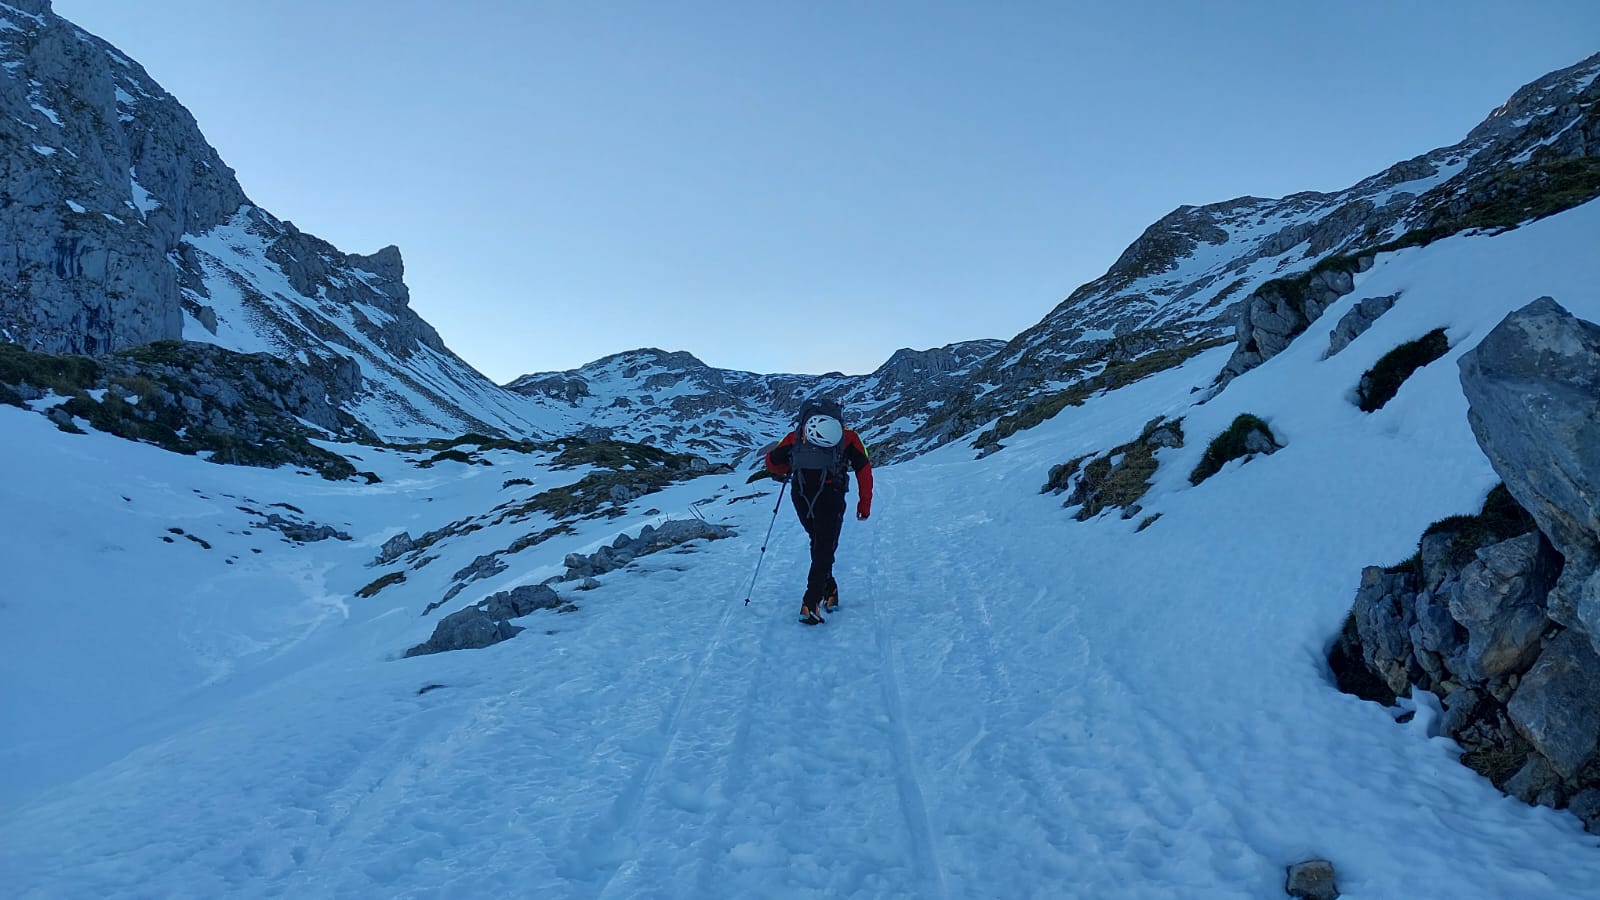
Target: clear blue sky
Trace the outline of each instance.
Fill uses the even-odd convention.
[[[897,349],[1013,335],[1040,319],[1075,287],[1100,275],[1146,226],[1178,205],[1342,188],[1395,162],[1456,141],[1520,85],[1600,50],[1600,1],[1159,2],[523,2],[519,0],[54,0],[56,11],[128,52],[188,107],[256,203],[353,253],[400,245],[415,307],[459,354],[496,380],[569,367],[640,345],[691,351],[712,365],[766,372],[870,372]]]

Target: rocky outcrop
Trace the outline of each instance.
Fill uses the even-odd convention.
[[[210,345],[167,341],[95,358],[54,356],[26,352],[13,345],[0,344],[0,391],[11,391],[20,401],[42,399],[52,392],[68,399],[48,412],[66,430],[76,430],[76,421],[105,432],[189,454],[204,453],[212,462],[264,466],[294,464],[307,466],[332,479],[355,475],[354,467],[342,457],[309,442],[315,436],[374,442],[376,437],[341,406],[353,399],[361,383],[358,368],[348,358],[302,367],[267,354],[240,354]]]
[[[1063,506],[1079,508],[1074,518],[1084,522],[1110,508],[1122,509],[1122,519],[1132,518],[1143,509],[1138,502],[1148,490],[1150,480],[1159,466],[1154,454],[1160,449],[1182,447],[1184,442],[1182,421],[1158,417],[1146,424],[1138,438],[1094,457],[1086,463],[1080,458],[1052,468],[1042,492],[1067,492]]]
[[[396,435],[432,430],[533,433],[523,400],[502,390],[451,353],[433,329],[410,309],[399,250],[391,246],[369,255],[348,254],[251,204],[233,174],[206,141],[190,113],[133,60],[53,13],[48,3],[6,4],[0,29],[0,271],[0,339],[39,353],[101,355],[164,340],[195,339],[242,351],[263,350],[313,368],[344,361],[367,375],[363,396],[350,399],[349,410]]]
[[[1348,260],[1336,260],[1299,277],[1268,282],[1251,294],[1241,307],[1235,329],[1237,347],[1219,376],[1222,385],[1278,354],[1320,317],[1325,310],[1354,289],[1353,274],[1368,270],[1374,261],[1370,255]]]
[[[1510,315],[1459,361],[1462,385],[1470,403],[1469,420],[1480,444],[1513,495],[1526,507],[1567,563],[1550,601],[1551,616],[1559,623],[1585,631],[1600,651],[1600,326],[1576,319],[1550,297],[1542,297]]]
[[[1328,349],[1324,358],[1329,358],[1339,353],[1353,341],[1368,330],[1382,315],[1390,310],[1398,299],[1400,294],[1392,294],[1383,296],[1365,298],[1356,303],[1340,320],[1330,332]]]
[[[463,649],[478,649],[508,640],[525,629],[511,624],[510,620],[520,618],[542,609],[558,609],[564,605],[561,599],[548,585],[524,585],[511,590],[494,594],[475,604],[441,619],[429,640],[405,650],[405,658]]]
[[[1440,728],[1464,747],[1462,760],[1525,802],[1569,808],[1600,834],[1600,607],[1595,592],[1600,551],[1600,327],[1575,319],[1550,298],[1541,298],[1508,316],[1459,362],[1472,431],[1505,485],[1491,494],[1480,515],[1451,517],[1429,528],[1414,559],[1393,569],[1365,569],[1349,622],[1329,657],[1342,688],[1385,703],[1418,687],[1445,698]]]
[[[0,255],[0,337],[40,352],[94,355],[183,335],[178,273],[167,257],[178,252],[184,233],[200,233],[223,222],[246,201],[232,172],[203,139],[193,118],[137,64],[106,43],[53,14],[48,3],[12,4],[0,33],[0,114],[0,170],[5,199],[0,204],[0,234],[7,251]]]
[[[669,549],[694,540],[716,540],[732,536],[735,532],[727,526],[713,524],[697,519],[670,520],[658,527],[646,525],[635,538],[620,533],[610,546],[603,547],[591,554],[568,554],[564,561],[566,573],[554,580],[567,581],[591,578],[623,567],[643,556]]]

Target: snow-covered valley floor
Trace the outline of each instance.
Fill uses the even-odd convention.
[[[1495,237],[1460,237],[1385,258],[1301,340],[1203,406],[1194,404],[1229,352],[1222,347],[1016,435],[983,461],[959,445],[880,470],[872,520],[846,523],[838,568],[844,608],[821,628],[794,624],[806,546],[786,499],[750,606],[742,604],[776,495],[732,475],[703,478],[642,498],[628,515],[512,556],[513,567],[424,618],[455,570],[521,532],[486,528],[440,549],[445,558],[370,599],[355,598],[380,543],[403,528],[415,535],[503,502],[505,478],[561,479],[502,452],[493,468],[446,463],[421,471],[394,452],[366,455],[380,485],[331,484],[290,472],[227,468],[98,435],[63,436],[40,416],[0,407],[4,581],[0,606],[0,882],[16,897],[912,897],[1253,898],[1282,896],[1284,866],[1314,856],[1335,861],[1345,898],[1591,897],[1600,883],[1600,842],[1567,813],[1520,804],[1457,762],[1454,742],[1429,735],[1437,709],[1423,696],[1412,720],[1335,690],[1322,657],[1348,611],[1362,566],[1403,560],[1430,521],[1475,509],[1496,479],[1469,431],[1454,361],[1509,311],[1548,293],[1581,317],[1600,321],[1600,203]],[[574,598],[578,612],[535,612],[520,636],[491,648],[398,660],[443,615],[487,594],[559,573],[561,558],[711,497],[702,512],[739,530],[737,537],[646,557]],[[1155,415],[1185,416],[1186,446],[1165,451],[1144,511],[1162,516],[1144,532],[1112,513],[1082,524],[1041,488],[1050,465],[1128,441]],[[1443,325],[1453,347],[1375,414],[1358,412],[1347,394],[1385,350]],[[1286,448],[1188,485],[1206,442],[1242,411],[1266,418]],[[1323,361],[1326,328],[1360,297],[1398,291],[1400,303],[1339,356]],[[248,524],[275,502],[354,537],[293,547]]]

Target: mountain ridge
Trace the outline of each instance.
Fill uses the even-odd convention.
[[[1239,344],[1226,378],[1260,362],[1258,329],[1287,305],[1307,325],[1326,303],[1285,302],[1275,286],[1353,251],[1472,226],[1476,216],[1558,188],[1580,198],[1600,194],[1600,127],[1595,124],[1600,54],[1522,86],[1460,142],[1398,163],[1341,191],[1181,205],[1146,228],[1099,278],[1077,288],[1032,326],[1007,340],[962,341],[936,349],[895,351],[876,371],[862,376],[762,374],[712,368],[688,351],[628,350],[564,372],[535,372],[498,386],[451,352],[434,328],[410,309],[401,251],[392,245],[366,255],[343,251],[252,204],[183,106],[117,49],[54,14],[47,2],[0,5],[1,108],[8,192],[17,200],[0,209],[0,232],[27,236],[13,257],[0,259],[0,336],[36,351],[96,354],[174,337],[340,367],[354,359],[361,377],[347,408],[378,435],[396,439],[440,437],[469,432],[540,438],[576,433],[647,442],[728,460],[747,459],[784,427],[802,395],[822,392],[844,399],[882,459],[906,458],[981,431],[986,452],[1001,447],[1005,433],[1085,394],[1231,339]],[[1323,288],[1338,296],[1352,285],[1334,278]],[[1554,171],[1570,162],[1581,172]]]

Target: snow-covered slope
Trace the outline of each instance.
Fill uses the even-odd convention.
[[[985,389],[954,398],[949,412],[960,424],[937,420],[909,439],[908,446],[930,446],[961,435],[1106,371],[1106,366],[1233,336],[1242,303],[1267,282],[1308,272],[1318,263],[1404,239],[1419,241],[1473,227],[1507,227],[1600,194],[1600,58],[1599,54],[1523,86],[1460,143],[1404,161],[1343,191],[1327,194],[1306,192],[1279,199],[1247,197],[1198,207],[1182,206],[1149,227],[1099,279],[1083,285],[1034,326],[1013,338],[972,376]]]
[[[880,470],[874,518],[847,524],[838,568],[845,606],[826,626],[804,630],[792,621],[805,559],[805,535],[782,508],[749,606],[744,604],[775,496],[721,475],[691,481],[635,501],[621,517],[581,520],[425,617],[455,572],[546,521],[492,523],[433,545],[434,561],[368,598],[355,593],[390,568],[367,566],[385,539],[483,515],[528,488],[571,481],[542,457],[495,451],[493,467],[443,462],[422,470],[403,452],[376,452],[361,462],[384,478],[371,487],[214,466],[100,435],[62,436],[39,417],[0,407],[4,469],[29,475],[0,482],[0,541],[12,558],[0,619],[0,681],[26,687],[0,701],[0,870],[12,896],[1071,897],[1267,897],[1281,894],[1284,865],[1317,855],[1335,861],[1344,897],[1585,897],[1600,880],[1600,847],[1569,813],[1521,805],[1455,761],[1456,745],[1430,734],[1437,703],[1422,695],[1409,723],[1333,688],[1324,661],[1365,565],[1404,559],[1429,521],[1476,508],[1496,477],[1471,436],[1454,362],[1507,312],[1547,293],[1584,319],[1600,320],[1600,202],[1510,232],[1458,236],[1380,256],[1329,319],[1368,294],[1401,293],[1398,304],[1334,358],[1318,329],[1198,405],[1228,351],[1223,347],[1061,413],[978,461],[962,442]],[[559,573],[566,553],[592,550],[651,521],[699,514],[737,528],[738,537],[644,558],[584,591],[558,587],[579,609],[526,616],[521,634],[492,648],[397,660],[444,615],[492,592]],[[1189,443],[1159,451],[1147,530],[1111,514],[1081,523],[1040,487],[1053,464],[1128,441],[1154,415],[1183,416]],[[1359,375],[1392,346],[1443,326],[1452,348],[1370,415],[1349,400]],[[1187,478],[1209,438],[1243,411],[1264,417],[1286,446],[1191,487]],[[239,507],[283,512],[345,530],[354,540],[283,544]]]

